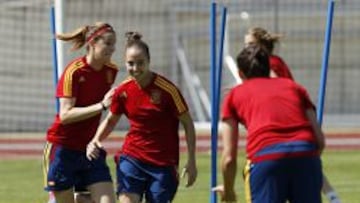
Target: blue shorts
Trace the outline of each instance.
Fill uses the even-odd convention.
[[[177,167],[173,166],[168,166],[162,167],[156,166],[142,162],[126,155],[121,155],[118,162],[116,167],[117,177],[117,194],[126,193],[133,193],[138,194],[141,198],[145,197],[147,203],[164,203],[171,202],[175,195],[177,190],[178,184],[178,178]]]
[[[321,203],[322,171],[320,158],[316,156],[317,157],[305,157],[287,158],[276,160],[270,160],[253,163],[249,161],[246,165],[244,170],[246,202],[253,203],[285,203],[287,199],[292,203]]]
[[[69,189],[75,186],[77,190],[85,190],[87,186],[95,183],[102,182],[112,182],[110,171],[106,163],[106,152],[102,150],[98,159],[90,161],[86,158],[86,154],[85,152],[67,149],[61,146],[52,144],[47,142],[44,149],[44,163],[43,165],[45,190],[50,191],[60,191]]]

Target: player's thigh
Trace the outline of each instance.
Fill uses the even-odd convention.
[[[112,182],[112,180],[110,170],[107,164],[106,159],[107,154],[103,149],[100,153],[100,156],[96,159],[90,161],[84,156],[82,161],[86,167],[84,167],[81,173],[78,173],[78,178],[80,186],[88,186],[96,183],[103,182]]]
[[[92,200],[90,192],[75,192],[74,195],[75,203],[94,203],[94,201]]]
[[[272,160],[268,161],[263,161],[255,163],[248,162],[245,166],[244,172],[245,186],[245,195],[247,203],[283,203],[286,201],[287,191],[287,177],[285,174],[286,168],[283,162],[275,160],[275,161]]]
[[[87,190],[88,189],[91,195],[91,197],[95,203],[115,203],[115,197],[114,193],[113,186],[112,182],[99,182],[88,186]]]
[[[306,157],[304,158],[300,158],[294,159],[293,167],[292,172],[293,175],[291,183],[291,190],[290,199],[292,203],[300,203],[304,202],[309,203],[320,203],[321,201],[322,174],[322,169],[321,162],[319,157]]]
[[[50,191],[64,191],[69,189],[73,187],[75,183],[76,175],[76,171],[78,166],[77,161],[81,154],[72,150],[69,150],[60,146],[51,144],[52,143],[46,143],[44,154],[44,176],[45,190]]]
[[[122,193],[120,194],[119,194],[118,198],[119,202],[124,203],[139,203],[141,202],[141,198],[140,198],[139,194],[131,193]]]
[[[74,195],[72,187],[71,189],[69,189],[61,191],[55,191],[53,192],[56,200],[56,203],[74,203]]]
[[[168,166],[170,167],[152,167],[149,171],[150,176],[151,174],[151,179],[150,184],[146,192],[145,196],[148,203],[163,203],[171,202],[175,196],[178,186],[178,176],[176,167],[172,166]]]
[[[147,186],[149,177],[143,168],[142,163],[138,161],[127,156],[121,155],[119,161],[116,166],[117,181],[117,185],[116,192],[119,197],[124,196],[124,200],[126,198],[134,199],[132,197],[136,195],[141,198],[144,193]]]

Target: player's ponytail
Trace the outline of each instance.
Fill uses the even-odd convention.
[[[56,34],[56,38],[63,41],[70,41],[73,45],[71,49],[73,51],[80,49],[86,42],[86,33],[88,32],[89,28],[89,26],[83,26],[71,32],[67,33]]]
[[[108,24],[101,22],[96,22],[93,26],[88,25],[78,28],[75,30],[71,32],[67,33],[56,34],[56,38],[63,41],[70,41],[73,45],[71,49],[73,51],[77,50],[84,46],[87,43],[94,40],[96,41],[104,33],[109,31],[114,33],[115,32],[112,27]]]
[[[269,53],[269,54],[273,54],[272,53],[276,44],[280,42],[280,40],[283,36],[279,34],[269,32],[263,28],[259,27],[257,27],[249,29],[248,33],[252,35],[260,45],[264,47]]]

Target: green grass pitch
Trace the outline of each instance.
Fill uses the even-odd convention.
[[[42,177],[41,158],[37,159],[7,160],[0,160],[0,203],[45,203],[47,199],[47,193],[43,191],[43,182]],[[335,187],[341,198],[342,202],[347,203],[355,203],[360,202],[360,155],[359,151],[326,151],[323,156],[323,168],[330,181]],[[182,203],[189,202],[204,203],[209,202],[210,168],[210,155],[203,153],[198,155],[197,159],[198,163],[198,178],[196,184],[191,188],[185,188],[183,179],[181,180],[178,192],[173,203]],[[244,162],[244,156],[240,154],[238,164],[237,184],[236,189],[240,202],[244,202],[243,181],[241,175],[242,165]],[[112,170],[114,176],[114,165],[110,157],[108,162]],[[185,158],[184,155],[181,160],[181,167],[183,165]],[[221,174],[218,175],[220,182]]]

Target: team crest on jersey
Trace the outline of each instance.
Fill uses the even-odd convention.
[[[152,90],[151,93],[151,102],[154,104],[160,104],[161,100],[161,91],[157,90]]]
[[[112,71],[108,70],[106,74],[106,77],[107,83],[112,84],[113,82],[113,75]]]

